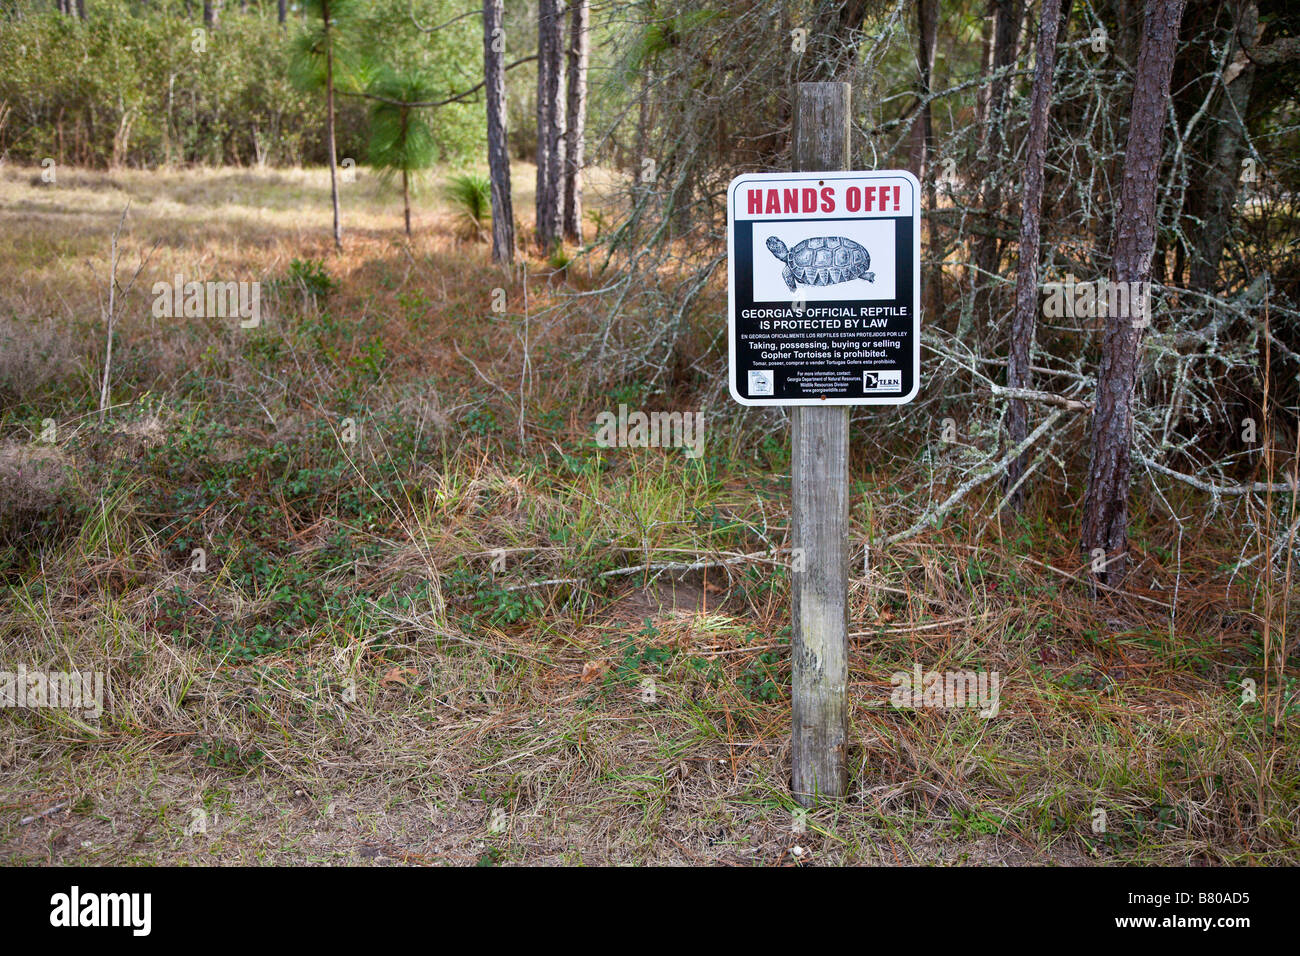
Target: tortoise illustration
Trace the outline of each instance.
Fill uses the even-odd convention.
[[[861,278],[874,283],[875,274],[869,271],[870,257],[866,249],[854,241],[838,236],[810,238],[798,243],[791,251],[779,238],[772,236],[766,240],[767,247],[777,259],[787,264],[781,275],[791,292],[797,291],[796,282],[806,285],[823,286]]]

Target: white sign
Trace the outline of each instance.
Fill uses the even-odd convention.
[[[733,180],[728,191],[729,388],[734,400],[746,405],[902,404],[913,400],[919,389],[920,320],[920,185],[908,171],[745,174]]]

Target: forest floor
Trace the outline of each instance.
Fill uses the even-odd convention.
[[[1143,557],[1129,592],[1094,600],[1080,580],[1073,512],[1048,500],[1015,519],[972,507],[884,555],[851,582],[850,795],[804,816],[789,800],[789,604],[785,561],[789,452],[777,427],[762,442],[728,425],[712,431],[698,459],[676,449],[597,448],[592,425],[601,410],[689,406],[689,395],[648,396],[636,381],[592,389],[573,339],[589,319],[583,308],[551,309],[567,292],[599,286],[584,260],[561,272],[534,256],[527,280],[501,272],[435,196],[418,199],[413,241],[401,234],[401,207],[364,171],[343,189],[345,254],[332,254],[327,179],[320,171],[59,172],[55,185],[41,185],[37,169],[0,168],[0,577],[0,670],[92,670],[108,676],[102,716],[52,709],[0,709],[0,862],[35,864],[635,864],[881,864],[1300,863],[1300,712],[1294,666],[1263,667],[1287,636],[1258,565],[1229,574],[1238,551],[1228,519],[1208,519],[1186,540],[1135,501],[1134,546]],[[262,281],[261,322],[154,316],[153,283],[183,278]],[[890,707],[891,676],[911,670],[998,673],[998,710]],[[123,287],[148,255],[136,285],[118,295],[110,414],[98,420],[111,241],[128,199],[118,276]],[[915,477],[876,467],[854,449],[854,531],[876,519],[863,503],[907,493]],[[516,169],[516,213],[530,209],[531,167]],[[713,563],[689,573],[659,565]]]

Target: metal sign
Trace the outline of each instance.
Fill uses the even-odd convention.
[[[747,174],[734,178],[728,190],[729,386],[733,399],[745,405],[830,405],[905,404],[919,391],[920,319],[920,186],[908,171],[889,171]]]

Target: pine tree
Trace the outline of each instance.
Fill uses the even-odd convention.
[[[333,213],[333,232],[336,251],[342,251],[337,162],[335,94],[340,87],[351,88],[356,86],[355,60],[344,41],[349,17],[353,12],[354,0],[304,0],[310,27],[299,35],[296,41],[291,71],[293,81],[302,89],[324,90],[326,102],[326,133]]]
[[[371,111],[369,158],[372,165],[388,178],[400,175],[404,207],[405,230],[408,238],[411,234],[410,198],[415,174],[431,166],[437,154],[433,131],[420,108],[408,104],[433,99],[433,85],[426,76],[418,72],[400,75],[388,67],[382,69],[370,88],[371,93],[382,98],[375,101]]]
[[[1146,316],[1110,315],[1107,320],[1098,375],[1096,408],[1092,424],[1090,469],[1083,511],[1082,548],[1099,583],[1114,585],[1124,578],[1127,568],[1128,502],[1133,432],[1133,402]],[[1184,0],[1148,0],[1135,76],[1112,264],[1116,282],[1144,284],[1149,281],[1155,240],[1157,186],[1171,78]]]

